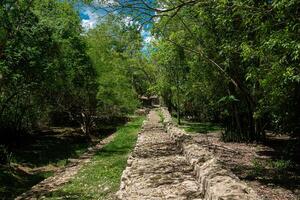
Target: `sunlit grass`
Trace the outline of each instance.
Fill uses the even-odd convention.
[[[119,188],[121,173],[125,169],[128,156],[135,144],[138,132],[145,117],[136,117],[133,121],[118,129],[117,134],[113,141],[108,144],[94,156],[91,162],[81,169],[74,179],[55,192],[48,194],[46,198],[49,199],[80,199],[84,200],[97,199],[101,199],[105,200],[114,199],[114,195]]]
[[[186,131],[190,133],[200,133],[205,134],[211,132],[218,131],[222,130],[222,127],[218,124],[213,123],[209,122],[194,122],[182,119],[180,124],[179,127],[184,129]],[[178,123],[176,118],[172,116],[173,122]]]

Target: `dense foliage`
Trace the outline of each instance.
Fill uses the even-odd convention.
[[[159,96],[161,105],[166,106],[178,120],[179,126],[189,132],[206,134],[211,131],[214,138],[220,131],[222,141],[245,142],[262,142],[266,145],[254,150],[253,146],[231,144],[227,147],[213,139],[206,144],[214,146],[215,153],[223,152],[230,168],[242,179],[254,181],[256,186],[265,189],[268,195],[272,194],[270,188],[286,193],[286,188],[291,189],[286,196],[296,192],[299,185],[300,100],[300,0],[0,0],[0,197],[11,199],[18,195],[70,162],[76,165],[81,163],[72,161],[85,152],[88,146],[102,139],[118,129],[115,140],[104,147],[103,151],[95,154],[97,165],[91,167],[87,166],[82,176],[49,196],[67,195],[81,191],[88,198],[100,185],[111,184],[113,191],[106,188],[101,192],[94,192],[96,196],[105,198],[115,193],[128,153],[136,139],[136,132],[145,117],[131,118],[135,120],[121,128],[116,126],[128,121],[128,116],[141,106],[152,106]],[[267,132],[284,133],[283,137],[268,137]],[[232,158],[237,155],[251,155],[240,162]],[[256,151],[260,158],[249,161]],[[148,109],[135,111],[142,116]],[[91,27],[83,29],[86,21]],[[83,184],[91,189],[83,191]]]
[[[77,125],[81,125],[83,132],[90,133],[96,117],[107,113],[111,116],[123,116],[133,111],[138,105],[135,83],[147,81],[137,79],[133,76],[141,74],[138,63],[145,62],[140,52],[141,44],[141,37],[135,27],[111,16],[94,30],[87,33],[83,31],[79,16],[72,4],[66,1],[46,0],[36,0],[32,1],[22,0],[10,1],[2,0],[0,10],[0,116],[1,138],[6,138],[0,142],[10,142],[22,135],[42,126],[49,125],[66,125],[66,122]]]
[[[176,110],[178,116],[182,115],[199,120],[208,120],[223,121],[225,129],[224,139],[237,141],[262,140],[266,129],[295,133],[299,132],[300,118],[299,112],[300,106],[300,70],[299,65],[300,45],[299,28],[300,24],[299,17],[299,1],[276,0],[272,1],[258,1],[254,0],[240,1],[223,0],[221,1],[193,1],[189,2],[177,1],[159,1],[163,8],[161,14],[153,32],[157,37],[152,58],[158,68],[159,73],[158,90],[163,97],[168,107]]]
[[[71,2],[51,0],[20,0],[12,1],[2,0],[0,11],[0,90],[0,117],[1,131],[12,137],[40,126],[63,121],[67,119],[80,125],[85,133],[89,133],[93,127],[95,117],[123,116],[133,111],[139,104],[137,96],[159,94],[170,109],[175,111],[179,122],[181,117],[197,120],[223,122],[225,129],[224,140],[249,141],[264,139],[265,130],[294,133],[299,132],[300,116],[300,79],[299,58],[300,50],[299,25],[299,1],[275,0],[259,1],[255,0],[185,1],[115,1],[111,3],[99,0],[99,8],[103,4],[107,11],[111,11],[95,29],[85,32],[81,28],[80,19]],[[150,21],[150,27],[156,39],[148,49],[150,55],[143,53],[143,39],[139,31]],[[128,23],[128,18],[138,22]]]
[[[84,52],[84,45],[81,44],[80,30],[80,21],[70,5],[66,3],[58,3],[55,1],[38,1],[34,2],[24,1],[6,1],[1,8],[1,65],[1,125],[2,132],[10,134],[10,137],[37,126],[38,119],[45,116],[50,108],[56,109],[57,105],[61,105],[62,101],[66,101],[67,96],[75,95],[74,93],[77,88],[83,87],[78,79],[80,71],[85,72],[91,71],[87,57]]]
[[[98,78],[99,88],[97,96],[98,102],[101,108],[100,112],[105,116],[122,114],[126,114],[134,111],[139,102],[137,98],[137,90],[133,89],[135,85],[136,81],[134,76],[141,64],[136,61],[142,59],[140,50],[141,48],[141,37],[135,26],[129,26],[123,23],[120,19],[110,15],[105,21],[101,22],[101,25],[90,31],[86,37],[89,48],[88,54],[99,75]]]

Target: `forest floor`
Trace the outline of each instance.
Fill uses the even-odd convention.
[[[1,184],[6,185],[3,191],[11,191],[10,195],[3,193],[7,196],[2,196],[0,199],[14,199],[15,195],[21,192],[27,188],[28,191],[17,197],[16,200],[35,199],[91,199],[110,199],[114,197],[116,192],[119,188],[120,180],[123,169],[124,170],[128,156],[132,149],[136,141],[138,131],[142,124],[144,117],[132,117],[130,122],[124,125],[119,126],[113,134],[105,134],[109,135],[93,146],[88,148],[82,148],[84,153],[75,157],[73,156],[67,158],[67,165],[62,167],[54,166],[51,176],[43,180],[43,176],[35,182],[24,183],[24,185],[18,186],[8,185],[4,176]],[[56,148],[52,146],[52,154],[56,154],[55,158],[59,160],[61,155],[58,153],[64,154],[63,146],[73,145],[68,143],[60,144]],[[21,168],[25,171],[22,173],[29,175],[31,171],[38,171],[39,167],[31,169],[19,166],[17,168]],[[28,189],[36,182],[40,183],[34,185],[29,191]],[[41,160],[36,160],[36,162],[42,165]],[[18,187],[23,188],[14,192]],[[58,152],[58,148],[61,152]]]
[[[80,130],[74,128],[60,127],[53,127],[36,132],[29,136],[25,137],[20,140],[20,144],[15,144],[10,147],[11,156],[10,157],[10,165],[0,165],[0,199],[3,200],[16,198],[19,195],[29,190],[33,186],[50,177],[56,174],[60,174],[69,166],[74,166],[74,163],[80,160],[91,151],[96,144],[102,144],[103,139],[108,137],[115,132],[117,126],[121,127],[123,124],[115,124],[113,125],[104,125],[99,132],[99,136],[95,136],[92,141],[80,132]]]
[[[98,145],[88,149],[92,144],[75,129],[65,128],[53,128],[42,132],[24,141],[22,146],[15,147],[10,166],[0,166],[0,199],[13,199],[18,195],[29,190],[26,194],[18,199],[28,199],[35,197],[42,199],[101,199],[106,200],[115,199],[115,193],[119,190],[121,174],[125,167],[128,156],[135,144],[138,132],[145,117],[136,117],[130,122],[119,127],[114,135],[110,134],[116,131],[110,129],[102,134],[102,138],[98,138]],[[202,144],[206,143],[209,148],[218,158],[226,169],[230,170],[255,190],[265,200],[300,200],[300,178],[299,149],[298,141],[285,135],[278,135],[268,134],[266,144],[224,143],[220,139],[222,129],[218,124],[183,121],[180,126],[192,135],[194,141]],[[189,171],[185,164],[179,165],[181,157],[175,156],[173,161],[160,163],[174,163],[173,169],[184,167],[183,175],[192,180]],[[161,149],[161,153],[173,153],[171,144]],[[140,151],[143,158],[147,153],[147,148]],[[150,162],[149,169],[159,163]],[[159,114],[153,118],[160,123]],[[154,126],[149,128],[159,130],[163,128]],[[148,149],[150,155],[159,153],[157,151],[153,152]],[[168,183],[168,179],[163,179],[165,187]],[[149,140],[153,141],[152,137],[148,132]],[[296,152],[296,154],[287,154],[287,152]],[[164,140],[159,132],[160,140]],[[182,183],[187,183],[184,178]],[[179,183],[181,179],[176,179]],[[37,185],[30,190],[33,185]],[[192,185],[189,183],[188,188]]]
[[[92,157],[94,156],[96,152],[103,148],[103,146],[112,141],[116,134],[112,134],[104,139],[96,145],[93,147],[88,148],[88,150],[78,158],[74,159],[69,159],[70,163],[58,170],[56,170],[55,174],[44,180],[36,185],[35,185],[28,191],[16,198],[16,200],[20,200],[31,199],[35,198],[39,199],[43,198],[43,196],[51,192],[56,190],[59,187],[70,181],[79,171],[85,164],[90,162]]]
[[[294,139],[284,135],[267,134],[267,141],[263,144],[228,143],[220,141],[221,129],[219,125],[208,123],[201,123],[184,121],[179,127],[183,128],[193,136],[195,141],[201,143],[205,142],[228,170],[230,170],[255,190],[261,196],[266,200],[300,200],[300,157],[299,140]],[[288,155],[288,153],[294,152]]]

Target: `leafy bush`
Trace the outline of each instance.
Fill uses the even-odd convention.
[[[249,174],[250,177],[257,179],[271,180],[275,182],[283,182],[287,180],[286,174],[288,170],[292,168],[293,167],[293,163],[289,160],[285,160],[281,159],[277,160],[270,160],[266,161],[257,159],[253,159],[252,161],[252,165],[253,167]]]
[[[276,171],[276,172],[281,173],[291,168],[292,166],[292,162],[289,160],[283,160],[282,159],[278,160],[270,161],[269,166],[270,164],[270,167]]]
[[[262,176],[265,169],[265,165],[260,161],[258,159],[254,159],[252,160],[253,170],[251,172],[250,176],[254,176],[252,177],[258,176]]]
[[[160,122],[163,123],[164,119],[164,118],[163,114],[161,110],[158,110],[158,114],[160,118]]]

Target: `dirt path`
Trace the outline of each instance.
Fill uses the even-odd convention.
[[[44,180],[38,184],[34,186],[28,191],[17,197],[15,200],[26,200],[39,199],[43,197],[43,195],[56,190],[60,186],[66,183],[77,174],[80,169],[87,163],[90,162],[91,159],[95,153],[101,149],[105,145],[112,141],[115,136],[115,134],[113,134],[108,137],[104,139],[94,147],[87,149],[89,150],[77,159],[70,159],[70,163],[65,167],[57,171],[54,176],[52,176]]]
[[[143,129],[139,135],[137,144],[132,155],[128,160],[128,165],[126,169],[123,173],[120,190],[117,194],[118,198],[124,200],[141,200],[145,199],[149,200],[166,199],[183,200],[187,199],[200,200],[201,194],[192,168],[181,153],[176,145],[175,141],[171,139],[171,136],[164,131],[162,123],[160,123],[160,118],[155,111],[152,110],[148,116],[148,120],[144,125]]]

